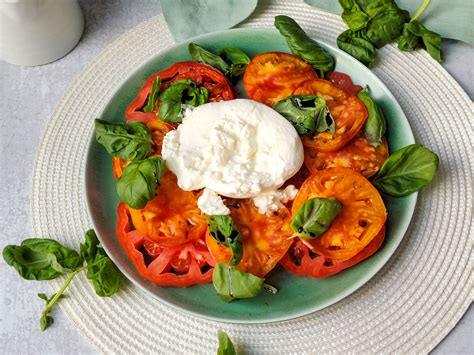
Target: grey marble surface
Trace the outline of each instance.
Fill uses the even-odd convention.
[[[0,61],[0,211],[1,249],[5,244],[18,243],[32,234],[30,204],[32,170],[36,152],[40,139],[54,108],[66,89],[83,68],[120,34],[160,12],[159,1],[104,0],[100,1],[82,0],[81,4],[86,20],[86,27],[83,37],[78,45],[69,55],[54,63],[38,67],[18,67]],[[38,321],[43,302],[36,296],[37,292],[50,292],[45,284],[21,280],[14,271],[0,261],[0,354],[79,354],[96,353],[95,349],[83,338],[61,311],[54,312],[55,323],[46,333],[39,332]],[[447,60],[444,66],[461,85],[472,99],[474,95],[474,80],[473,69],[474,49],[460,43],[448,42],[445,46]],[[456,327],[435,350],[433,354],[472,354],[474,350],[474,310],[472,306]]]

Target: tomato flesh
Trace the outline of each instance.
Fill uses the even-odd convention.
[[[333,71],[333,72],[326,73],[325,78],[336,86],[340,88],[350,92],[356,95],[361,91],[363,90],[363,86],[353,84],[352,80],[350,76],[344,73]]]

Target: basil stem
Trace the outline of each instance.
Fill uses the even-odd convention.
[[[341,202],[334,198],[311,198],[302,205],[298,210],[291,222],[290,227],[295,231],[295,235],[301,238],[308,238],[313,239],[319,237],[327,230],[342,208]]]
[[[367,119],[363,127],[363,132],[368,141],[372,146],[377,147],[382,143],[382,139],[386,131],[386,122],[385,117],[382,110],[372,98],[368,93],[367,88],[366,88],[358,94],[358,97],[363,103],[367,109],[368,113]]]
[[[152,89],[148,98],[147,103],[143,108],[143,112],[148,113],[152,112],[155,110],[159,96],[161,84],[161,80],[160,77],[156,77],[152,85]]]
[[[230,216],[224,215],[215,215],[207,217],[209,231],[211,236],[220,244],[231,249],[232,253],[232,258],[229,262],[229,265],[235,265],[239,264],[243,254],[242,244],[241,237],[236,227],[234,222]]]

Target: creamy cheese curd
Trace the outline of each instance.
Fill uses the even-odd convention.
[[[283,204],[296,198],[298,190],[294,185],[288,185],[285,189],[281,190],[275,190],[262,193],[253,198],[253,202],[258,209],[261,214],[267,214],[276,211],[283,206]]]
[[[235,198],[245,198],[254,197],[264,192],[277,189],[300,169],[304,159],[302,142],[293,126],[281,115],[269,107],[248,99],[239,99],[206,104],[185,112],[182,124],[175,130],[170,132],[164,137],[162,155],[171,171],[177,176],[179,187],[186,191],[208,188],[219,195]]]
[[[229,207],[225,206],[224,202],[220,196],[215,192],[211,189],[205,188],[202,194],[199,198],[197,202],[199,209],[204,213],[210,215],[226,215],[230,214]]]

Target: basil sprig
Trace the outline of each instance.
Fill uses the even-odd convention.
[[[360,61],[366,66],[370,67],[374,64],[376,57],[376,48],[371,42],[364,38],[364,34],[362,30],[356,31],[349,29],[341,33],[337,38],[337,43],[338,47]]]
[[[103,249],[99,246],[99,242],[93,230],[86,231],[85,243],[80,245],[80,254],[74,250],[63,246],[55,240],[42,238],[25,239],[20,245],[8,245],[3,250],[3,257],[6,263],[15,268],[21,277],[28,280],[51,280],[63,275],[68,275],[60,290],[49,297],[42,292],[37,296],[45,301],[45,306],[40,319],[40,330],[46,330],[54,321],[50,314],[53,307],[60,299],[64,298],[64,293],[76,275],[83,270],[87,270],[87,277],[92,281],[96,294],[100,296],[110,296],[119,290],[123,280],[123,276],[109,258]],[[87,265],[83,266],[85,261]]]
[[[224,215],[215,215],[207,217],[209,231],[211,235],[218,243],[223,245],[228,248],[232,251],[232,258],[229,262],[229,265],[235,265],[239,264],[243,254],[242,243],[241,237],[236,227],[234,222],[230,216]]]
[[[217,334],[218,336],[218,344],[217,355],[236,355],[236,352],[233,344],[229,337],[224,331],[220,330],[219,330]]]
[[[182,113],[183,109],[186,105],[195,107],[207,103],[209,94],[206,88],[197,84],[197,83],[190,79],[181,79],[174,82],[164,91],[160,94],[160,107],[158,112],[158,116],[162,121],[176,123],[182,122]]]
[[[358,97],[363,103],[367,109],[368,113],[367,119],[363,127],[363,132],[368,141],[372,146],[377,147],[382,143],[382,139],[386,131],[386,120],[382,110],[372,98],[368,93],[368,88],[366,88],[358,94]]]
[[[373,178],[372,183],[380,190],[389,195],[399,197],[408,195],[419,190],[431,182],[437,170],[439,163],[439,159],[437,155],[428,149],[418,144],[412,144],[401,149],[390,155],[388,159],[385,161],[377,175]]]
[[[213,273],[213,285],[221,299],[226,302],[230,302],[237,299],[250,298],[254,297],[260,294],[264,288],[264,279],[256,276],[250,273],[243,272],[222,262],[216,264]]]
[[[442,37],[439,34],[429,30],[417,20],[412,20],[412,21],[404,25],[402,36],[398,39],[398,48],[403,51],[413,51],[418,48],[424,48],[434,59],[440,63],[444,62],[444,57],[441,48]]]
[[[109,154],[127,160],[140,160],[146,158],[150,153],[153,142],[152,140],[150,131],[147,126],[139,122],[130,121],[124,124],[110,123],[96,118],[95,123],[95,132],[97,142],[103,146]]]
[[[275,17],[274,25],[286,39],[288,46],[292,53],[309,63],[316,69],[322,73],[332,71],[334,68],[335,62],[333,57],[316,42],[310,38],[296,22],[290,17],[282,15]]]
[[[160,77],[156,77],[152,85],[152,89],[149,96],[146,105],[142,108],[143,112],[148,113],[152,112],[155,110],[159,96],[161,84],[161,79]]]
[[[341,203],[336,198],[311,198],[302,205],[298,210],[291,222],[290,227],[295,231],[295,235],[301,238],[306,238],[313,239],[322,235],[330,226],[333,220],[339,213],[342,207]]]
[[[126,166],[116,184],[116,191],[121,201],[125,202],[130,207],[134,209],[142,209],[149,201],[155,197],[155,191],[164,172],[165,168],[165,163],[159,156],[152,156],[145,160],[137,161],[132,162]]]
[[[335,131],[335,123],[333,117],[331,115],[324,99],[318,96],[308,95],[291,95],[284,99],[277,102],[273,105],[273,109],[277,111],[289,121],[290,121],[299,134],[305,134],[328,131],[332,133]]]

